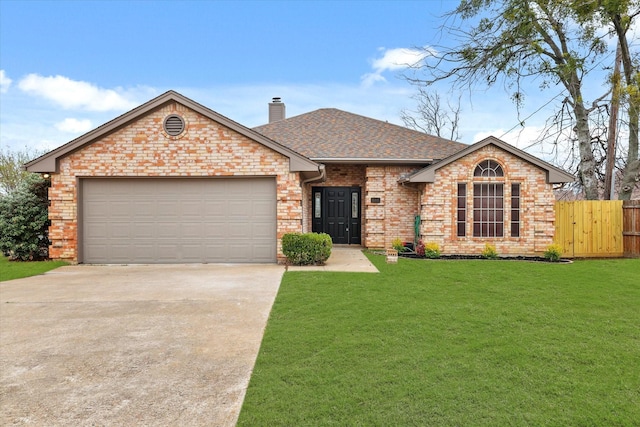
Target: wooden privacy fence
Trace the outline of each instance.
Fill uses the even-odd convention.
[[[564,256],[571,257],[620,257],[624,256],[623,235],[623,201],[575,201],[573,202],[556,202],[555,207],[556,220],[555,225],[555,242],[562,247]]]
[[[640,200],[634,200],[630,201],[625,201],[623,205],[623,235],[624,257],[640,257]]]

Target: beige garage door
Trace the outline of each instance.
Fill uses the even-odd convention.
[[[81,225],[81,261],[87,263],[260,263],[276,261],[276,179],[266,178],[218,179],[81,179],[80,221]]]

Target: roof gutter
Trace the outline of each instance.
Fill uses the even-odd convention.
[[[319,181],[324,182],[326,178],[326,174],[325,165],[323,164],[319,164],[318,167],[318,175],[306,179],[301,182],[301,186],[303,186],[308,183],[313,182]]]
[[[318,162],[331,163],[335,164],[338,163],[361,164],[430,164],[434,162],[434,159],[416,159],[414,158],[410,159],[388,158],[320,158],[310,157],[311,160]]]

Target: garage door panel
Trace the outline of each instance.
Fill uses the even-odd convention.
[[[204,259],[210,259],[218,257],[220,253],[225,252],[226,244],[221,242],[217,244],[213,243],[208,243],[203,246],[202,251]],[[227,260],[226,262],[231,262]]]
[[[229,227],[229,224],[223,223],[217,223],[213,224],[209,224],[203,225],[202,231],[205,238],[210,239],[222,239],[227,237],[227,231]]]
[[[158,200],[157,205],[157,210],[160,211],[155,214],[160,215],[164,218],[177,218],[182,214],[183,201],[177,196],[175,200]]]
[[[85,255],[93,259],[108,259],[108,254],[107,247],[100,245],[87,245],[85,248]]]
[[[156,255],[155,245],[151,244],[143,245],[145,244],[137,244],[131,249],[136,259],[141,260],[138,262],[152,262]]]
[[[207,201],[204,203],[203,212],[210,218],[216,218],[214,217],[223,218],[226,216],[226,200],[216,200],[214,201]]]
[[[183,256],[187,259],[200,259],[204,261],[204,258],[202,252],[202,245],[199,243],[195,244],[186,244],[182,246],[183,250]]]
[[[268,206],[267,206],[263,203],[253,202],[251,210],[251,214],[252,218],[258,221],[271,217],[271,215],[268,211]]]
[[[253,224],[251,226],[251,235],[259,239],[265,238],[265,239],[272,235],[276,232],[275,227],[275,226],[272,228],[255,226],[257,225]]]
[[[95,226],[85,232],[85,237],[91,239],[102,239],[107,237],[107,225],[104,223],[96,223]]]
[[[110,217],[120,217],[129,218],[132,212],[132,209],[135,205],[134,201],[129,200],[125,201],[119,200],[115,200],[111,202],[108,202],[108,207],[106,211]],[[109,200],[112,198],[110,194],[105,195]]]
[[[182,234],[185,238],[190,239],[199,239],[202,235],[204,230],[202,225],[199,221],[198,223],[182,223]]]
[[[111,223],[111,225],[108,229],[106,237],[111,239],[115,242],[117,241],[114,239],[122,239],[128,241],[132,235],[132,234],[136,235],[141,231],[139,227],[131,227],[131,224],[119,221]]]
[[[228,205],[228,211],[232,218],[236,219],[244,217],[245,218],[250,214],[251,208],[251,204],[252,206],[251,200],[229,200]]]
[[[154,229],[157,237],[161,239],[172,239],[176,236],[180,236],[184,239],[184,236],[181,236],[181,224],[176,221],[179,221],[179,217],[176,217],[174,222],[169,222],[165,221],[159,222],[154,224]]]
[[[199,200],[185,200],[181,202],[181,213],[184,219],[190,218],[194,218],[199,219],[202,215],[203,203]]]
[[[160,262],[171,262],[168,260],[174,259],[174,262],[181,262],[179,248],[177,248],[175,244],[164,243],[158,243],[155,247],[156,254],[155,258]]]
[[[153,238],[158,229],[158,228],[154,223],[137,221],[142,218],[140,217],[136,217],[136,222],[132,224],[128,223],[126,225],[129,231],[125,234],[120,234],[116,236],[128,241],[131,235],[137,240],[139,239]]]
[[[107,255],[109,259],[114,261],[110,261],[108,262],[123,263],[128,263],[129,255],[135,247],[133,249],[130,244],[115,244],[107,248]]]
[[[156,179],[141,178],[137,179],[82,179],[82,261],[90,263],[151,263],[192,262],[276,262],[276,188],[274,179],[255,178],[245,179]]]
[[[265,261],[271,256],[271,248],[267,245],[255,245],[252,247],[253,253],[253,257],[257,259],[266,260],[263,262],[267,262],[269,261]]]
[[[91,200],[91,205],[89,205],[93,210],[95,215],[96,214],[101,214],[101,213],[105,215],[108,213],[110,207],[108,202],[101,200]]]
[[[235,243],[228,245],[229,262],[241,262],[241,260],[251,254],[252,251],[249,250],[246,245]]]
[[[248,240],[252,237],[251,228],[250,226],[243,226],[243,224],[237,224],[231,223],[228,232],[228,237],[232,239],[244,239]]]
[[[131,213],[138,215],[149,216],[153,216],[152,212],[153,213],[156,208],[155,202],[151,200],[135,200],[128,203],[124,202],[119,202],[123,204],[123,205],[120,209],[123,214],[128,216]]]

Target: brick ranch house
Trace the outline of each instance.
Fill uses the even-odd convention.
[[[470,146],[335,109],[322,109],[286,119],[284,104],[276,98],[269,105],[269,123],[251,130],[171,90],[25,165],[28,171],[50,175],[50,258],[86,263],[282,262],[281,237],[288,232],[327,232],[336,244],[355,244],[370,248],[388,248],[395,238],[413,242],[417,232],[424,242],[437,242],[445,254],[479,254],[487,242],[494,244],[500,254],[527,255],[541,253],[554,237],[554,205],[553,184],[573,181],[573,176],[492,136]]]

